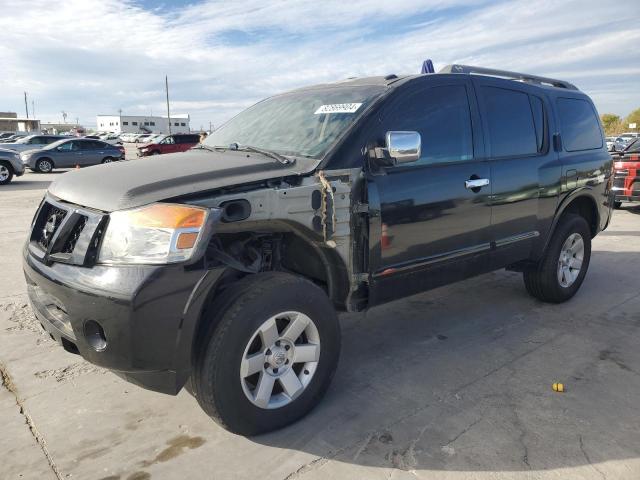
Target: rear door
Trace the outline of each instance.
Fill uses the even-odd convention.
[[[486,141],[486,150],[490,165],[492,181],[492,240],[495,244],[494,260],[497,268],[530,257],[534,248],[539,245],[549,229],[558,204],[561,178],[561,167],[558,153],[552,148],[550,132],[555,131],[555,125],[548,99],[539,88],[520,83],[479,76],[473,76],[478,98]]]
[[[490,165],[484,160],[481,131],[472,84],[467,77],[434,77],[397,93],[383,112],[378,139],[387,131],[416,131],[421,134],[422,154],[417,162],[388,167],[372,173],[369,178],[370,232],[371,303],[379,303],[471,276],[486,269],[485,261],[490,249],[491,195]]]

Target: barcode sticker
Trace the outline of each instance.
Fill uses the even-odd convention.
[[[345,103],[341,104],[334,104],[322,105],[313,113],[317,115],[319,114],[342,113],[355,113],[360,107],[363,103]]]

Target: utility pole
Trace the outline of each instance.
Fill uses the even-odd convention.
[[[171,135],[171,121],[170,114],[169,99],[168,80],[168,76],[165,76],[166,97],[167,107],[167,111],[168,131],[169,135]]]
[[[32,115],[34,119],[36,118],[35,109],[35,104],[33,98],[32,101]]]
[[[118,110],[119,114],[119,125],[120,133],[123,133],[122,124],[122,109],[120,109]]]
[[[27,93],[25,90],[24,95],[25,107],[26,115],[27,120],[29,117],[28,106],[27,97]]]

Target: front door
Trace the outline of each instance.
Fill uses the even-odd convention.
[[[422,86],[397,92],[396,97],[382,115],[382,131],[416,131],[421,134],[422,150],[421,157],[417,162],[393,166],[371,174],[369,178],[369,202],[371,215],[370,244],[371,304],[379,303],[444,284],[486,271],[491,239],[491,179],[489,162],[485,162],[477,107],[471,82],[466,78],[426,78]],[[379,216],[375,216],[375,209],[379,209]]]

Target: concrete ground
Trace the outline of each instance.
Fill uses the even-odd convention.
[[[256,479],[414,479],[639,479],[640,470],[640,207],[618,210],[610,227],[594,241],[592,262],[585,282],[577,296],[565,305],[546,305],[527,296],[519,274],[501,271],[385,305],[362,315],[343,315],[343,352],[335,380],[323,402],[306,418],[284,430],[254,438],[237,437],[216,426],[185,391],[173,398],[135,387],[65,351],[41,332],[27,306],[19,253],[34,212],[49,182],[60,174],[41,175],[29,173],[0,189],[0,368],[4,377],[0,391],[0,479],[9,479]],[[567,393],[555,393],[550,386],[555,382],[565,382]]]

